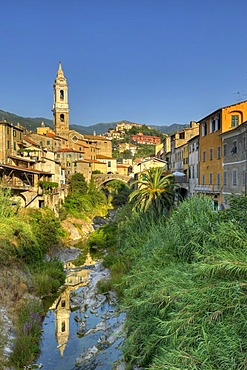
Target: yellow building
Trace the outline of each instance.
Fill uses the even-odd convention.
[[[202,192],[207,194],[211,194],[216,205],[220,206],[222,199],[221,195],[223,184],[222,148],[222,140],[220,134],[231,130],[242,124],[243,122],[247,120],[247,100],[236,104],[221,108],[211,113],[199,121],[200,126],[199,131],[200,148],[199,157],[199,184],[197,188],[197,192]]]
[[[54,131],[49,127],[44,125],[46,124],[42,121],[41,124],[41,126],[36,129],[37,134],[44,135],[48,133],[53,133],[54,135]]]

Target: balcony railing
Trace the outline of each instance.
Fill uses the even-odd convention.
[[[196,192],[207,193],[220,193],[221,188],[220,185],[212,184],[208,185],[210,184],[206,184],[204,185],[196,185],[194,189]]]

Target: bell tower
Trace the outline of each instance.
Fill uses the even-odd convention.
[[[63,71],[61,62],[59,62],[59,66],[56,77],[53,87],[54,91],[54,102],[52,111],[53,113],[53,121],[55,133],[61,135],[69,132],[69,115],[68,92],[68,85]]]

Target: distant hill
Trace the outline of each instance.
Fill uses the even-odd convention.
[[[117,122],[110,122],[108,123],[99,123],[92,125],[88,126],[84,126],[75,124],[70,124],[70,129],[76,130],[78,132],[82,134],[86,134],[91,135],[95,132],[97,135],[102,134],[108,131],[108,129],[113,128],[115,129]]]
[[[163,126],[153,125],[149,126],[154,129],[163,132],[161,133],[170,134],[179,131],[180,131],[184,128],[189,126],[185,124],[178,124],[174,123],[168,126],[164,125]]]
[[[42,117],[30,118],[32,117],[22,117],[12,113],[6,112],[2,110],[0,110],[0,121],[5,120],[9,123],[14,123],[12,124],[17,125],[18,122],[21,126],[27,127],[26,128],[31,131],[36,131],[36,128],[40,126],[42,121],[44,122],[46,126],[52,127],[53,125],[53,121]]]
[[[44,122],[46,126],[53,128],[53,121],[49,119],[42,117],[34,117],[36,118],[18,116],[18,115],[1,110],[0,111],[0,120],[4,120],[15,125],[18,123],[26,128],[31,131],[35,132],[37,127],[41,126],[41,122]],[[95,132],[98,135],[107,132],[109,128],[115,128],[117,123],[121,122],[134,123],[129,121],[123,120],[122,121],[103,123],[99,123],[92,125],[88,126],[84,126],[76,124],[70,124],[70,128],[82,134],[86,134],[91,135]],[[176,124],[175,123],[169,126],[163,125],[164,126],[152,125],[148,125],[150,127],[163,133],[169,134],[183,129],[188,125]]]

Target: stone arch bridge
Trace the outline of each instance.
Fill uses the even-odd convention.
[[[114,174],[93,174],[92,177],[96,186],[96,187],[100,188],[103,185],[113,180],[118,180],[123,182],[129,185],[131,179],[132,178],[126,175]]]

